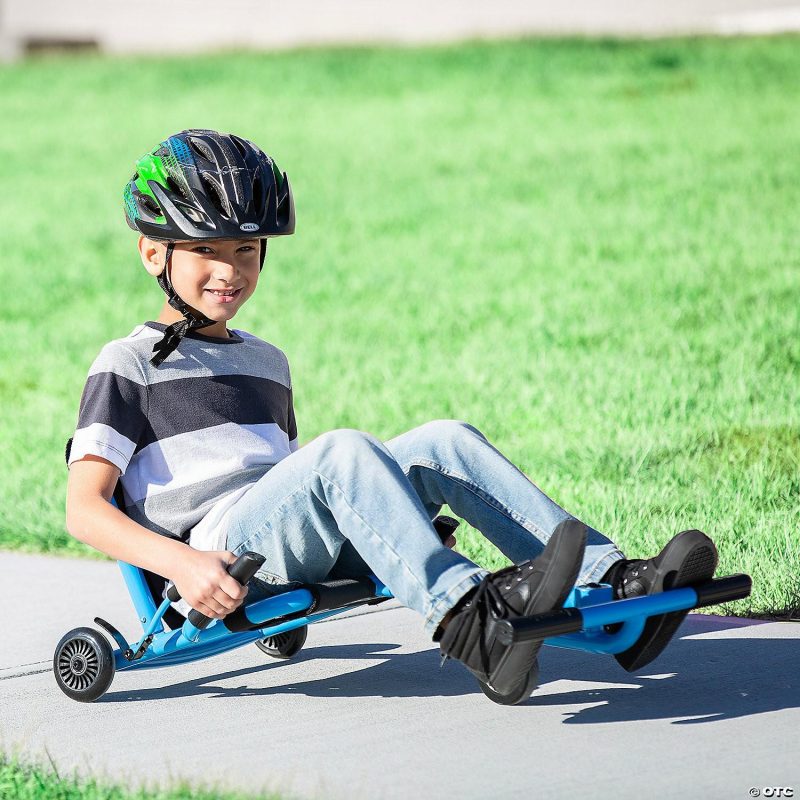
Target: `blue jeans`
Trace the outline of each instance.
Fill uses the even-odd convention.
[[[459,421],[439,420],[426,423],[384,443],[368,433],[350,429],[335,430],[321,435],[275,465],[229,510],[223,523],[227,537],[227,549],[237,554],[251,549],[267,557],[248,596],[248,601],[293,584],[374,573],[402,604],[423,614],[426,631],[432,635],[449,609],[488,573],[464,556],[443,546],[431,522],[444,504],[478,530],[514,563],[538,556],[557,524],[572,516],[548,497],[471,425]],[[579,584],[599,579],[613,562],[624,556],[609,539],[590,528]]]

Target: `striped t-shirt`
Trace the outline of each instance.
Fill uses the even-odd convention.
[[[89,454],[104,458],[120,468],[126,515],[159,534],[182,539],[198,549],[222,549],[226,544],[217,531],[225,512],[272,466],[298,448],[289,366],[281,349],[242,330],[230,330],[231,338],[215,338],[191,331],[157,369],[149,363],[154,343],[160,340],[167,325],[151,321],[136,327],[128,336],[106,344],[91,366],[81,400],[78,421],[69,457],[69,465]]]

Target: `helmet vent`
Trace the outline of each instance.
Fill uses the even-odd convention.
[[[168,177],[166,180],[167,188],[172,194],[181,197],[188,200],[190,199],[187,193],[184,188],[177,182],[173,181],[171,177]]]
[[[193,137],[189,137],[188,142],[193,151],[201,157],[215,164],[215,159],[212,152],[206,143],[201,140],[201,139]]]
[[[155,200],[148,195],[140,194],[139,199],[140,203],[146,211],[156,216],[160,216],[162,213],[160,206]]]
[[[253,211],[260,220],[264,212],[265,196],[263,183],[260,175],[256,174],[253,181],[252,192],[253,190]]]
[[[207,196],[220,214],[225,217],[230,217],[230,212],[227,203],[220,188],[213,179],[210,178],[207,173],[201,173],[200,177]]]
[[[203,214],[195,208],[191,206],[182,204],[178,204],[180,211],[191,221],[196,224],[201,224],[207,222]]]
[[[231,135],[230,138],[241,155],[245,158],[248,156],[249,152],[246,146],[244,141],[235,135]]]

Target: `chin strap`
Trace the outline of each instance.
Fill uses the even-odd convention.
[[[169,274],[172,254],[174,249],[174,242],[167,243],[164,269],[157,279],[161,287],[167,295],[169,305],[184,315],[184,319],[172,324],[167,327],[161,340],[153,346],[154,355],[149,362],[157,368],[177,347],[188,332],[195,329],[213,325],[214,321],[192,310],[177,294],[172,286]]]
[[[195,329],[213,325],[214,321],[191,309],[177,294],[172,286],[169,274],[172,254],[175,246],[175,242],[168,242],[166,248],[165,267],[157,279],[167,296],[169,305],[184,315],[184,319],[172,324],[167,327],[161,340],[154,345],[152,357],[149,362],[157,368],[178,346],[188,332]],[[267,249],[267,239],[263,237],[261,241],[260,256],[260,272],[263,267]]]

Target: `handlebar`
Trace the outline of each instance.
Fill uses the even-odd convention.
[[[228,574],[243,586],[247,584],[263,563],[266,558],[262,555],[251,551],[247,551],[237,558],[235,562],[228,567]],[[190,623],[200,630],[204,629],[213,619],[192,608],[187,617]],[[172,602],[176,602],[182,598],[174,583],[170,583],[166,592],[166,597]]]

